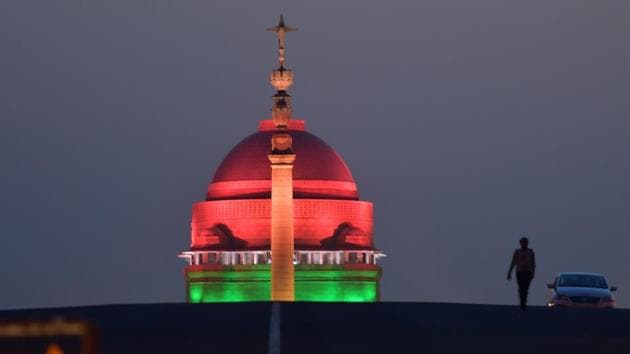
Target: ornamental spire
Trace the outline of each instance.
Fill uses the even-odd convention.
[[[276,32],[278,37],[279,53],[279,68],[283,68],[285,60],[284,53],[285,45],[284,47],[285,41],[285,36],[287,32],[296,31],[296,28],[289,27],[285,25],[283,16],[281,13],[278,25],[267,29],[269,31]]]
[[[272,119],[277,129],[286,129],[288,122],[291,118],[292,111],[291,102],[291,97],[286,91],[293,83],[293,72],[285,67],[285,39],[286,33],[297,30],[298,29],[286,26],[283,17],[281,13],[278,25],[267,29],[269,31],[276,32],[278,38],[279,56],[279,67],[271,72],[270,77],[270,84],[278,91],[273,97]]]

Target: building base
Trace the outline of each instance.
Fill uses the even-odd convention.
[[[295,265],[295,301],[334,302],[375,302],[379,300],[379,282],[382,269],[378,266],[362,264],[358,265]],[[232,302],[271,301],[270,265],[266,264],[257,265],[209,266],[190,266],[186,268],[187,290],[187,301],[193,303]]]

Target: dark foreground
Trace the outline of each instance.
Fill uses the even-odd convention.
[[[279,337],[281,353],[344,353],[487,353],[513,354],[518,353],[599,353],[630,353],[630,310],[564,310],[535,307],[523,313],[515,307],[502,306],[423,303],[387,303],[365,304],[317,303],[282,303],[280,307]],[[0,311],[0,323],[31,320],[48,320],[59,315],[68,320],[79,319],[89,321],[96,328],[99,352],[103,354],[148,353],[198,354],[203,353],[269,353],[271,303],[242,303],[238,304],[171,304],[115,305],[27,310]],[[0,353],[14,353],[17,342],[0,338]]]

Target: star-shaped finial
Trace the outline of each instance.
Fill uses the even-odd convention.
[[[278,25],[267,29],[269,31],[276,32],[278,37],[279,53],[279,60],[280,68],[284,68],[285,56],[284,58],[285,40],[285,36],[287,32],[296,31],[296,28],[289,27],[285,25],[283,16],[281,13]]]
[[[278,25],[267,29],[267,31],[271,31],[279,33],[282,32],[288,32],[295,31],[298,29],[286,26],[284,21],[283,14],[281,14],[279,20]]]

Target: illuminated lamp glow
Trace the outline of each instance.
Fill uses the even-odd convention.
[[[58,344],[54,343],[51,343],[48,347],[46,351],[46,354],[64,354],[63,350],[61,348]]]
[[[335,302],[374,302],[378,300],[378,294],[375,282],[349,282],[331,280],[331,281],[304,282],[296,281],[296,301]]]
[[[189,301],[193,303],[230,302],[259,301],[269,301],[271,292],[270,277],[270,265],[259,265],[257,266],[229,266],[223,267],[223,270],[211,271],[196,271],[186,272],[189,279]]]
[[[189,292],[189,302],[194,303],[198,303],[202,302],[203,298],[203,284],[201,283],[191,283],[188,290]]]

